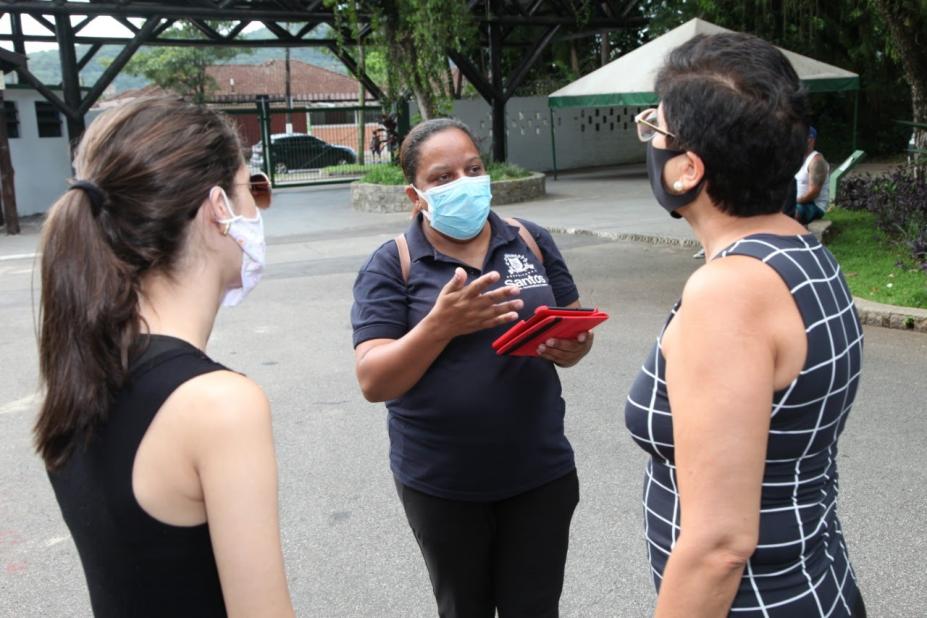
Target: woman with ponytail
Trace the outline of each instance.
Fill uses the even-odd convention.
[[[80,554],[95,616],[292,616],[279,536],[276,469],[268,401],[257,384],[211,360],[204,352],[220,304],[237,304],[258,281],[264,265],[263,227],[258,206],[269,206],[269,185],[264,177],[249,177],[235,129],[224,118],[208,109],[169,99],[145,99],[122,106],[100,115],[86,131],[75,155],[76,180],[52,208],[42,231],[40,369],[46,393],[35,429],[37,450],[44,460],[63,515]]]

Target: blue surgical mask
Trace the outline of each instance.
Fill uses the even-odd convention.
[[[452,182],[431,188],[424,192],[413,186],[413,189],[428,203],[428,209],[423,213],[435,230],[445,235],[458,240],[469,240],[478,235],[483,228],[488,217],[492,197],[489,175],[474,176],[464,176]]]

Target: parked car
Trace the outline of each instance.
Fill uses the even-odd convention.
[[[311,135],[300,133],[271,134],[271,160],[275,173],[285,173],[289,170],[322,168],[327,166],[356,163],[357,158],[355,149],[343,146],[329,144]],[[251,167],[255,169],[264,169],[263,143],[259,142],[252,146]]]

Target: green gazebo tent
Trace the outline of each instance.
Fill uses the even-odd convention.
[[[658,103],[654,88],[656,73],[672,50],[698,34],[713,34],[732,31],[697,18],[693,19],[562,88],[549,95],[548,102],[551,113],[552,142],[554,170],[556,175],[556,150],[553,126],[553,113],[554,109],[630,106],[652,106]],[[853,147],[855,151],[857,126],[859,75],[851,72],[781,48],[809,92],[854,92]]]

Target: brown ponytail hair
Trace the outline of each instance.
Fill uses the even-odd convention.
[[[87,128],[74,158],[76,177],[100,190],[73,188],[60,197],[49,212],[41,236],[41,303],[39,345],[40,374],[46,393],[34,430],[37,450],[50,470],[60,467],[80,441],[89,439],[95,426],[106,418],[113,396],[125,383],[131,350],[142,329],[138,303],[142,274],[155,271],[171,273],[183,251],[190,224],[212,187],[219,186],[230,193],[234,176],[243,163],[238,133],[224,117],[209,109],[166,98],[138,100],[104,112]]]

